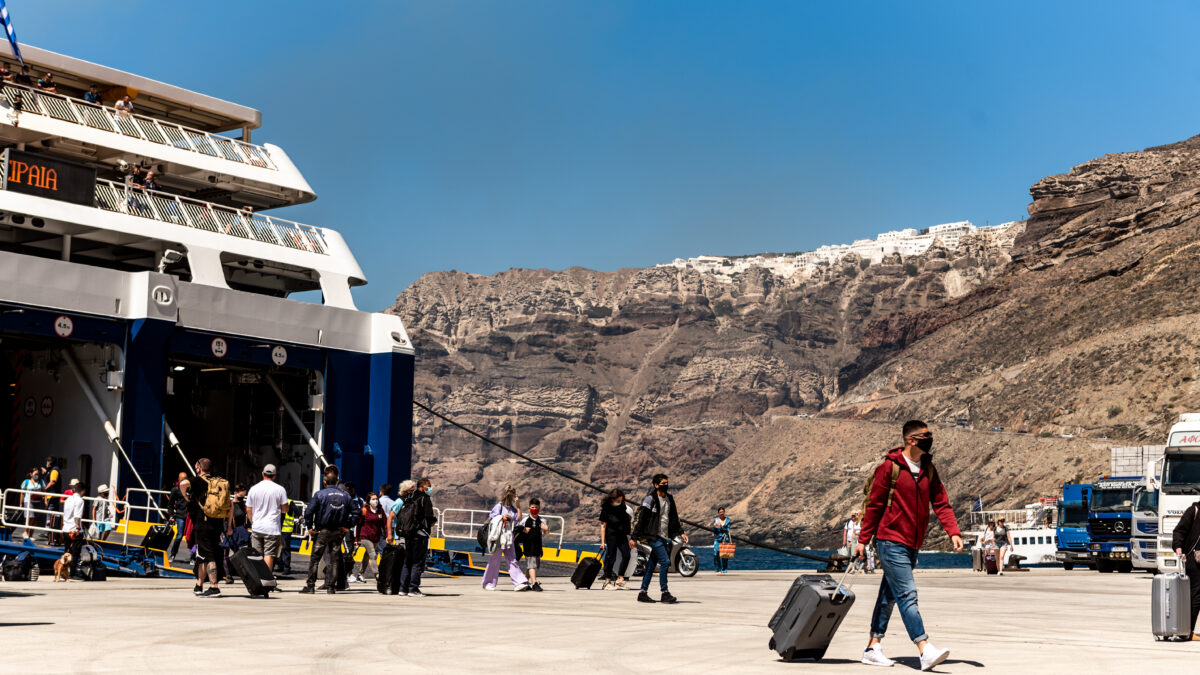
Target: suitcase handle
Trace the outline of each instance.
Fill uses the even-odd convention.
[[[852,574],[854,569],[853,560],[848,564],[846,570],[837,584],[834,591],[834,598],[844,594],[841,587],[844,585],[846,578]]]

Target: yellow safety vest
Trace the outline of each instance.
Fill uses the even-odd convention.
[[[285,514],[283,518],[281,529],[281,533],[292,533],[294,530],[295,518],[289,514]]]

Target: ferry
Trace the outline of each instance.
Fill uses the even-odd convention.
[[[964,534],[970,548],[980,548],[987,524],[1003,517],[1009,530],[1010,546],[1010,555],[1023,556],[1025,565],[1057,565],[1056,553],[1057,549],[1056,511],[1057,499],[1053,497],[1045,497],[1025,505],[1023,509],[980,511],[970,512]]]
[[[214,461],[214,474],[251,485],[264,464],[273,463],[288,494],[302,501],[319,489],[321,467],[332,463],[364,493],[372,486],[401,481],[410,473],[414,348],[400,317],[357,309],[350,289],[368,282],[345,240],[335,229],[272,216],[274,209],[313,201],[316,193],[282,147],[256,139],[262,114],[254,108],[25,44],[21,54],[35,76],[51,71],[57,84],[53,92],[6,79],[0,109],[0,378],[10,408],[0,415],[0,464],[6,475],[2,526],[15,545],[26,525],[19,486],[32,468],[44,466],[49,456],[66,480],[115,486],[110,498],[131,509],[112,541],[134,544],[152,522],[163,522],[163,493],[202,456]],[[133,103],[133,114],[113,106],[127,96]],[[21,67],[10,58],[0,58],[16,73]]]

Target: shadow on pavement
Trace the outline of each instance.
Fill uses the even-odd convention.
[[[977,668],[981,668],[985,667],[981,662],[949,658],[928,672],[938,672],[941,667],[953,664],[960,664],[969,665]],[[919,657],[906,656],[893,658],[897,665],[905,665],[920,671],[920,661]]]
[[[0,628],[9,627],[35,626],[46,625],[53,625],[53,622],[0,622]]]

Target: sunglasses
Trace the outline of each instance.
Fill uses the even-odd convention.
[[[913,434],[907,437],[910,438],[920,440],[928,439],[932,439],[933,437],[932,433],[928,432]]]

